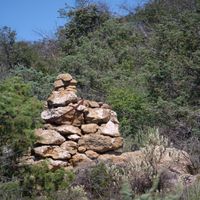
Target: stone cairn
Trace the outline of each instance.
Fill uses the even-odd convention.
[[[69,74],[60,74],[54,83],[54,90],[47,100],[47,105],[45,109],[41,114],[41,118],[45,121],[44,127],[36,130],[35,133],[37,140],[34,147],[31,152],[31,156],[29,156],[29,164],[35,164],[45,160],[47,161],[50,168],[69,167],[77,167],[87,163],[94,163],[105,154],[109,154],[114,155],[119,153],[123,145],[123,139],[120,135],[119,130],[119,123],[117,119],[117,114],[113,111],[109,105],[104,103],[86,100],[77,97],[76,93],[77,93],[76,87],[77,81]]]

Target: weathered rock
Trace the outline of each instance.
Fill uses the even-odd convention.
[[[62,80],[56,80],[54,83],[54,88],[57,89],[65,86],[64,85],[64,84]]]
[[[103,154],[99,156],[98,159],[99,162],[110,163],[116,165],[125,166],[123,165],[127,164],[127,159],[123,156],[119,156],[111,154]]]
[[[99,156],[99,154],[94,151],[90,150],[89,150],[85,152],[86,156],[91,159],[97,159]]]
[[[114,123],[111,121],[110,121],[105,124],[101,125],[100,129],[99,127],[101,134],[109,136],[116,137],[120,136],[119,129],[119,125]]]
[[[81,126],[81,130],[82,130],[84,134],[88,134],[97,132],[97,131],[99,127],[98,125],[93,123],[94,124],[85,124]]]
[[[75,134],[68,136],[68,139],[74,141],[78,141],[81,137],[79,135]]]
[[[192,168],[192,164],[189,155],[184,151],[179,150],[174,148],[164,148],[161,146],[156,146],[158,147],[154,147],[152,151],[146,151],[145,149],[132,152],[126,152],[119,156],[126,159],[126,162],[130,162],[134,164],[140,165],[142,162],[144,165],[144,162],[148,164],[148,163],[152,162],[152,158],[154,159],[154,163],[156,163],[157,169],[159,171],[163,171],[163,169],[169,169],[169,170],[177,173],[178,174],[186,174],[190,173],[190,169]]]
[[[53,129],[64,135],[69,135],[74,134],[81,135],[81,130],[79,128],[72,125],[62,125],[54,127],[53,128]]]
[[[86,115],[86,122],[89,123],[97,123],[97,124],[101,123],[105,123],[109,121],[110,117],[110,111],[109,109],[97,108],[90,108],[89,107],[88,112]]]
[[[29,156],[23,156],[17,160],[18,164],[18,166],[21,166],[32,165],[36,164],[35,159],[35,157],[33,156],[27,155]]]
[[[111,114],[110,121],[112,121],[114,123],[119,124],[119,122],[117,118],[117,113],[111,110]]]
[[[190,157],[187,152],[173,148],[168,148],[161,150],[159,146],[157,146],[154,151],[154,156],[158,158],[158,167],[161,168],[169,168],[169,169],[174,171],[177,173],[181,174],[185,174],[190,172],[189,169],[192,168],[192,163],[190,159]]]
[[[47,161],[48,168],[51,170],[53,170],[66,167],[69,166],[69,162],[68,161],[54,160],[50,158],[48,158]]]
[[[58,91],[62,91],[67,90],[63,87],[59,87],[61,88],[56,88],[54,89]]]
[[[78,144],[76,142],[72,141],[67,141],[63,143],[60,147],[65,150],[69,152],[70,154],[75,155],[73,154],[77,153]]]
[[[98,152],[98,153],[102,153],[113,150],[117,149],[121,147],[122,147],[123,143],[123,139],[120,137],[112,138],[108,136],[105,136],[97,134],[88,134],[90,135],[85,135],[80,138],[79,143],[78,141],[79,146],[83,146],[87,148],[88,150],[92,150]]]
[[[76,88],[76,86],[72,85],[70,85],[66,88],[69,89],[75,90]]]
[[[95,101],[91,101],[87,100],[89,107],[94,108],[99,108],[100,107],[98,103]]]
[[[101,108],[107,109],[111,109],[111,106],[107,104],[103,103],[101,106]]]
[[[77,81],[74,79],[73,78],[70,82],[70,85],[77,85]]]
[[[76,112],[76,110],[74,107],[70,106],[65,106],[67,107],[60,107],[56,108],[48,109],[42,112],[41,116],[43,120],[44,120],[48,123],[52,123],[60,125],[63,124],[71,125],[76,126],[82,126],[80,125],[84,123],[84,120],[83,113]]]
[[[77,111],[82,112],[84,112],[85,109],[87,109],[86,106],[82,105],[80,105],[77,107]]]
[[[57,122],[57,120],[61,118],[66,114],[71,114],[72,111],[73,113],[73,108],[69,106],[65,106],[67,107],[61,107],[55,108],[44,110],[41,114],[41,118],[46,121],[49,122]]]
[[[62,136],[57,132],[53,130],[46,130],[40,129],[36,129],[35,134],[36,137],[38,137],[37,142],[37,143],[44,144],[56,144],[58,145],[63,143],[64,141],[65,143],[65,138]]]
[[[66,124],[70,123],[74,126],[80,127],[84,122],[84,117],[83,113],[76,112],[74,116],[74,118],[73,116],[71,122],[69,121],[64,123],[66,123]]]
[[[73,92],[65,90],[61,91],[53,91],[51,95],[50,96],[47,101],[48,105],[48,106],[53,107],[65,106],[72,102],[75,103],[78,101],[77,95]]]
[[[83,153],[87,150],[86,147],[82,146],[80,146],[79,148],[78,146],[78,151],[79,153]]]
[[[59,80],[60,79],[66,82],[71,81],[73,79],[71,75],[67,73],[63,74],[58,75],[56,79]]]
[[[50,157],[56,160],[66,160],[71,158],[70,152],[66,151],[58,146],[41,146],[39,147],[35,147],[34,150],[35,154],[36,154],[42,157],[47,158],[45,157]]]
[[[79,167],[87,165],[90,165],[90,167],[92,163],[93,163],[91,159],[90,159],[84,154],[76,154],[72,157],[71,161],[73,166],[75,167]]]

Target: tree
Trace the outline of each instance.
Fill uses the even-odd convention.
[[[58,32],[58,38],[60,42],[62,48],[64,52],[70,53],[76,45],[82,36],[86,36],[90,33],[98,29],[103,23],[109,19],[110,15],[108,9],[104,6],[94,4],[90,4],[86,6],[82,2],[80,7],[72,8],[69,11],[68,7],[65,8],[60,10],[60,17],[68,19],[68,21]]]
[[[13,66],[13,62],[14,48],[16,37],[16,32],[11,29],[10,27],[5,26],[1,28],[0,29],[0,65],[5,68],[11,69]]]

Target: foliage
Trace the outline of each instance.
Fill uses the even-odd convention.
[[[47,74],[46,74],[43,72],[42,71],[31,68],[27,68],[23,66],[17,66],[15,69],[10,72],[10,76],[16,76],[22,78],[24,82],[29,84],[30,86],[30,91],[32,95],[36,97],[40,100],[46,100],[51,91],[53,87],[53,82],[55,79],[56,75],[52,74],[53,75]]]
[[[191,186],[185,189],[184,193],[183,191],[182,199],[185,200],[198,200],[200,195],[200,187],[199,178],[198,176],[197,180],[194,185]]]
[[[71,187],[66,190],[59,191],[55,194],[54,198],[58,200],[76,200],[74,199],[83,200],[88,200],[87,195],[87,194],[84,189],[83,186],[74,186],[76,187]]]
[[[122,133],[127,136],[133,134],[134,136],[136,132],[141,129],[151,124],[150,107],[142,94],[138,92],[134,92],[131,88],[121,88],[117,87],[119,88],[111,88],[111,89],[108,96],[108,102],[112,105],[114,110],[118,113],[119,121],[120,119],[122,129]]]
[[[61,41],[65,43],[61,44],[63,50],[68,53],[72,51],[74,46],[78,43],[78,39],[83,36],[88,35],[88,33],[92,32],[101,26],[109,17],[109,13],[105,8],[98,6],[94,4],[88,4],[90,5],[78,7],[75,9],[68,10],[67,8],[63,9],[60,10],[60,16],[64,18],[69,18],[69,23],[67,23],[65,27],[59,30],[59,36]]]
[[[44,164],[36,166],[31,166],[27,168],[23,168],[21,173],[23,176],[21,183],[21,187],[23,192],[24,190],[24,195],[27,196],[33,196],[38,194],[42,195],[46,194],[51,196],[55,191],[62,190],[68,188],[74,179],[74,173],[70,171],[67,171],[63,169],[59,169],[54,171],[49,170],[47,165],[44,162]]]
[[[132,190],[130,184],[127,180],[124,180],[120,191],[121,196],[123,200],[132,200],[133,198]]]
[[[40,113],[42,105],[40,101],[30,95],[30,86],[24,83],[20,78],[15,77],[6,80],[0,83],[0,94],[1,92],[0,101],[0,135],[1,139],[0,140],[1,166],[1,170],[4,169],[1,173],[8,173],[10,177],[13,174],[8,170],[13,168],[14,164],[13,162],[19,155],[28,150],[28,146],[30,148],[35,140],[33,133],[33,130],[40,125]],[[3,175],[0,177],[3,178]]]
[[[16,200],[16,198],[20,198],[21,194],[20,185],[18,181],[11,181],[4,183],[0,183],[0,198],[3,200],[8,200],[8,199],[12,200]]]
[[[17,76],[22,78],[12,78],[0,83],[0,119],[1,153],[5,160],[5,155],[14,156],[13,152],[22,152],[33,142],[32,131],[38,124],[38,116],[41,104],[34,96],[41,100],[45,100],[52,87],[52,83],[57,74],[67,72],[72,74],[78,81],[79,96],[99,101],[106,101],[111,104],[118,115],[120,121],[122,134],[129,141],[128,148],[132,148],[134,144],[138,145],[136,149],[147,144],[151,147],[151,143],[160,144],[165,148],[167,142],[172,143],[177,147],[188,151],[192,156],[195,172],[199,172],[200,165],[199,156],[200,122],[199,118],[200,94],[200,45],[199,25],[200,15],[200,0],[151,0],[134,12],[130,12],[127,16],[113,16],[105,6],[92,4],[87,1],[76,1],[80,4],[75,8],[66,7],[60,11],[60,16],[66,19],[66,24],[57,30],[57,38],[51,39],[45,38],[41,41],[30,43],[22,41],[16,41],[16,32],[7,27],[1,27],[0,32],[0,54],[1,80],[8,76]],[[82,188],[80,193],[86,191],[92,191],[92,197],[104,198],[105,194],[112,196],[108,190],[114,191],[119,190],[123,184],[121,179],[125,172],[121,172],[115,177],[105,166],[99,165],[86,173],[84,178],[86,188]],[[152,177],[149,178],[150,174],[137,178],[137,171],[134,167],[126,174],[133,193],[146,193],[139,199],[165,199],[154,191],[149,193],[141,188],[149,189],[152,185]],[[7,171],[1,178],[6,178],[11,175],[9,166],[13,166],[14,160],[10,158],[10,162],[6,166]],[[156,133],[158,128],[161,136]],[[51,181],[55,180],[49,174]],[[67,188],[66,194],[71,194]],[[47,187],[43,183],[43,188]]]
[[[10,69],[13,67],[14,57],[14,48],[16,37],[16,32],[11,29],[10,27],[5,26],[1,28],[0,29],[0,67],[1,71],[0,71],[2,74],[5,70]]]

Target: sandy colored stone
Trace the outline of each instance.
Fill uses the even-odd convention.
[[[87,109],[87,107],[83,105],[79,105],[77,108],[77,111],[82,112],[84,112],[85,109]]]
[[[35,131],[35,135],[38,139],[37,138],[37,143],[44,144],[55,144],[59,145],[63,143],[64,141],[65,143],[65,138],[58,133],[58,132],[54,130],[50,130],[36,129]]]
[[[72,125],[62,125],[54,127],[53,128],[53,129],[64,135],[69,135],[74,134],[81,135],[81,130],[79,128]]]
[[[74,79],[73,78],[70,82],[70,85],[77,85],[77,81]]]
[[[65,90],[61,91],[53,91],[49,98],[48,98],[47,102],[49,107],[59,107],[68,105],[70,103],[76,103],[78,100],[77,95],[73,92]]]
[[[178,173],[182,174],[190,172],[188,170],[190,167],[191,169],[192,163],[190,157],[188,153],[184,151],[176,149],[177,148],[166,148],[163,153],[159,146],[155,147],[154,156],[158,157],[158,164],[159,168],[170,168],[170,169],[175,171]]]
[[[47,161],[48,168],[51,170],[56,170],[56,169],[68,167],[69,163],[68,161],[54,160],[50,158],[48,158]]]
[[[67,141],[65,142],[61,145],[60,146],[61,148],[67,151],[71,154],[74,155],[76,153],[77,153],[78,144],[76,142],[72,141]]]
[[[56,108],[48,109],[42,112],[41,116],[43,120],[44,120],[48,123],[52,123],[60,125],[63,124],[71,125],[76,126],[82,126],[80,125],[84,123],[84,118],[83,113],[77,112],[76,111],[73,107],[69,106],[64,106],[66,107],[60,107]]]
[[[120,156],[109,154],[102,154],[104,155],[100,155],[98,158],[99,163],[100,162],[109,163],[116,165],[122,165],[122,166],[126,164],[127,164],[127,160],[124,156]]]
[[[90,108],[89,107],[88,112],[86,115],[86,122],[89,123],[105,123],[109,121],[110,117],[110,110],[101,108]]]
[[[46,121],[49,122],[56,122],[56,120],[69,113],[70,115],[73,111],[73,108],[69,106],[65,106],[67,107],[61,107],[55,108],[44,110],[41,114],[41,118]]]
[[[99,157],[99,154],[94,151],[90,150],[89,150],[85,152],[86,156],[91,159],[95,159]]]
[[[114,138],[108,137],[110,136],[105,136],[97,134],[87,134],[89,135],[85,135],[80,138],[79,143],[78,141],[79,146],[83,146],[87,148],[88,150],[92,150],[98,152],[98,153],[102,153],[113,150],[117,149],[123,146],[123,139],[120,137]]]
[[[65,90],[69,92],[72,92],[76,94],[77,92],[77,90],[76,89],[66,88]]]
[[[64,119],[62,123],[65,124],[74,125],[72,126],[80,127],[84,122],[84,118],[83,113],[75,112],[74,115],[69,115],[71,114],[65,115],[63,119]]]
[[[104,102],[101,106],[101,108],[107,109],[111,109],[111,106],[105,103]]]
[[[87,150],[86,147],[82,146],[80,146],[79,148],[78,146],[78,151],[79,153],[83,153]]]
[[[59,80],[60,79],[66,82],[71,81],[73,79],[71,75],[67,73],[63,74],[59,74],[56,79]]]
[[[82,130],[84,134],[88,134],[97,132],[97,131],[99,127],[97,124],[91,123],[93,124],[85,124],[81,126],[81,130]]]
[[[120,136],[119,129],[119,125],[114,123],[111,121],[110,121],[105,124],[101,125],[99,129],[101,133],[101,134],[109,136],[116,137]]]
[[[116,124],[119,124],[119,122],[117,118],[117,113],[111,110],[111,114],[110,121],[111,121]]]
[[[54,83],[54,88],[57,89],[65,86],[64,85],[64,84],[62,80],[56,80]]]
[[[63,87],[59,87],[61,88],[56,88],[57,91],[64,91],[66,89]]]
[[[72,134],[74,135],[70,135],[69,134],[68,139],[74,141],[78,141],[80,138],[80,136],[76,134]]]
[[[36,154],[42,157],[47,158],[45,157],[50,157],[56,160],[67,160],[71,158],[70,152],[66,151],[58,146],[41,146],[39,147],[35,147],[34,150],[35,154]]]
[[[92,160],[88,158],[85,154],[83,154],[77,153],[79,154],[75,154],[74,157],[73,155],[71,160],[70,160],[72,164],[74,167],[78,167],[86,165],[91,165],[92,161]]]
[[[89,105],[89,107],[94,108],[99,108],[100,107],[98,103],[95,101],[91,101],[87,100]]]
[[[65,89],[70,89],[75,90],[76,88],[76,86],[70,85]]]

